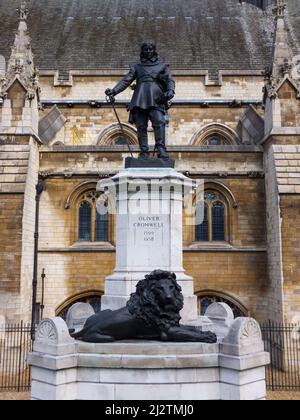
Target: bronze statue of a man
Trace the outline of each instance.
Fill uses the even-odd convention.
[[[157,54],[156,47],[153,43],[143,43],[141,50],[141,59],[139,63],[131,66],[128,74],[112,89],[107,89],[105,93],[113,100],[115,96],[123,91],[136,81],[137,83],[133,97],[129,106],[130,116],[129,121],[137,126],[138,136],[141,151],[140,158],[145,159],[149,159],[148,130],[148,124],[150,119],[154,130],[156,147],[158,158],[165,159],[170,159],[166,149],[166,132],[168,103],[175,95],[175,83],[172,77],[167,64],[160,62]]]

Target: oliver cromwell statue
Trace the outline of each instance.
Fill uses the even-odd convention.
[[[168,103],[175,95],[175,83],[172,77],[167,64],[160,62],[157,54],[156,47],[153,43],[143,43],[141,50],[141,58],[139,63],[131,66],[128,74],[112,89],[107,89],[105,93],[113,101],[114,97],[129,87],[135,80],[137,83],[129,108],[130,113],[129,122],[136,125],[138,133],[138,137],[141,151],[140,158],[145,159],[149,159],[148,130],[148,124],[150,120],[154,129],[156,148],[158,158],[165,159],[170,159],[166,149],[166,132]]]

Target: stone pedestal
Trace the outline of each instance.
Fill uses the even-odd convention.
[[[185,303],[182,315],[183,321],[197,319],[197,299],[194,295],[193,279],[185,274],[183,267],[183,238],[182,225],[183,193],[193,193],[193,181],[171,168],[131,168],[122,171],[112,178],[101,182],[98,189],[106,189],[110,195],[114,195],[116,200],[116,267],[114,273],[105,280],[105,293],[102,299],[102,310],[109,309],[115,310],[125,306],[131,294],[135,292],[137,282],[156,269],[160,269],[176,273],[177,280],[182,287]]]
[[[173,343],[142,341],[124,341],[107,344],[92,344],[80,342],[70,338],[67,326],[61,318],[54,318],[42,321],[38,328],[33,352],[29,356],[29,363],[32,367],[32,384],[31,391],[33,400],[169,400],[177,401],[186,400],[257,400],[266,399],[265,367],[269,362],[269,354],[265,353],[259,326],[255,320],[248,318],[237,318],[228,329],[228,335],[217,344],[187,343]]]

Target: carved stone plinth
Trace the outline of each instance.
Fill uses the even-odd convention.
[[[132,168],[121,172],[112,178],[101,182],[99,188],[108,190],[109,194],[116,194],[116,265],[114,273],[105,280],[105,293],[101,301],[103,310],[108,309],[116,310],[125,306],[131,294],[135,292],[137,282],[156,269],[174,272],[182,289],[185,300],[184,308],[181,315],[184,320],[193,320],[197,318],[197,298],[194,293],[193,279],[185,274],[183,266],[183,239],[182,226],[183,192],[192,193],[194,184],[190,179],[170,168],[140,168],[136,169]]]
[[[259,325],[253,318],[238,318],[232,324],[226,337],[217,344],[187,343],[168,343],[145,341],[123,341],[106,344],[92,344],[75,341],[69,337],[67,326],[60,318],[42,321],[38,328],[33,352],[29,356],[29,363],[32,367],[32,400],[171,400],[175,401],[186,400],[258,400],[266,398],[265,367],[269,362],[269,354],[264,352]]]

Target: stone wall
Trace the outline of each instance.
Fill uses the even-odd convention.
[[[35,226],[36,204],[36,186],[38,182],[39,162],[39,153],[38,146],[35,139],[31,138],[29,145],[30,149],[28,168],[24,198],[23,216],[22,223],[22,249],[21,272],[21,276],[20,280],[21,284],[21,297],[22,301],[21,316],[24,321],[29,321],[31,318],[31,308],[32,286],[33,273],[34,255],[34,238]]]
[[[81,250],[66,252],[43,252],[39,254],[39,274],[41,274],[43,268],[45,268],[46,277],[45,302],[45,316],[54,316],[58,308],[66,301],[83,292],[91,291],[91,296],[95,292],[104,292],[104,278],[113,272],[115,265],[115,252],[103,252],[89,249],[85,251]],[[41,297],[41,287],[39,287],[38,301],[40,301]]]
[[[274,147],[271,143],[267,148],[265,154],[266,186],[266,204],[267,218],[266,222],[267,230],[268,260],[268,301],[269,315],[270,319],[280,322],[282,321],[283,313],[283,287],[282,248],[281,227],[280,200],[276,175],[276,170],[274,154]]]
[[[1,292],[19,292],[19,277],[21,261],[21,239],[23,204],[23,195],[17,195],[1,194],[0,199],[0,218],[1,222],[0,235],[1,235],[0,252],[1,267],[0,274],[0,288]]]
[[[299,216],[300,170],[299,135],[279,136],[271,137],[266,148],[265,158],[266,172],[267,223],[268,236],[269,276],[268,294],[269,298],[270,318],[279,321],[293,322],[299,313],[298,285],[299,273],[299,266],[297,262],[298,248],[298,232],[297,223]]]
[[[300,247],[300,195],[281,195],[280,205],[282,220],[282,244],[283,264],[284,286],[284,317],[287,322],[299,322],[300,308],[300,268],[299,263]]]
[[[2,314],[7,317],[8,322],[17,321],[21,318],[25,321],[29,321],[31,317],[31,306],[34,237],[35,209],[35,187],[38,177],[38,167],[39,157],[38,147],[35,140],[27,138],[27,145],[25,138],[20,138],[20,145],[11,139],[7,139],[5,144],[1,146],[0,159],[1,164],[0,185],[0,210],[1,223],[0,231],[2,239],[0,247],[1,269],[0,275],[1,307]]]
[[[0,249],[0,315],[7,317],[9,314],[9,320],[17,320],[20,312],[20,279],[21,257],[22,244],[21,242],[23,203],[23,194],[0,194],[0,237],[1,235]]]
[[[246,75],[238,73],[234,75],[224,74],[221,81],[220,85],[207,85],[204,71],[194,75],[174,75],[177,85],[175,103],[170,112],[169,144],[184,145],[189,144],[197,132],[206,125],[213,123],[224,124],[236,131],[238,122],[245,109],[244,107],[229,107],[221,104],[217,107],[205,108],[186,106],[177,106],[176,101],[197,101],[201,100],[224,101],[242,100],[261,101],[261,90],[263,86],[261,75]],[[98,109],[92,109],[88,106],[81,105],[74,108],[60,108],[67,120],[65,126],[56,136],[53,142],[62,142],[67,145],[76,144],[96,145],[100,135],[107,127],[116,122],[115,116],[110,108],[106,106]],[[106,75],[95,76],[82,73],[82,76],[74,75],[69,86],[60,86],[53,77],[42,75],[41,80],[42,100],[56,100],[93,101],[98,100],[105,101],[105,88],[114,86],[124,73],[120,71],[116,76]],[[128,119],[128,114],[124,105],[117,108],[121,121],[125,123]],[[129,101],[133,92],[129,89],[118,96],[118,100]],[[46,115],[47,107],[45,110],[40,112],[40,118]],[[258,108],[258,112],[263,115],[262,109]],[[154,137],[150,135],[152,142]]]
[[[168,132],[168,141],[169,145],[184,145],[197,144],[197,134],[206,127],[211,124],[221,124],[228,128],[229,134],[232,129],[238,139],[237,131],[239,120],[245,111],[246,107],[230,108],[222,106],[206,108],[181,106],[179,107],[174,106],[169,112],[170,120],[170,124]],[[59,108],[67,121],[64,126],[52,141],[51,144],[58,142],[68,145],[94,145],[101,144],[101,138],[103,133],[113,124],[117,123],[115,116],[110,108],[106,107],[100,108],[91,108],[87,106],[77,106],[74,108]],[[128,113],[125,106],[117,106],[117,108],[120,119],[123,123],[128,123]],[[154,144],[154,137],[150,132],[150,142]],[[46,115],[47,109],[39,115],[42,117]],[[135,134],[135,127],[131,126],[132,133]]]
[[[5,317],[9,316],[9,320],[17,320],[20,315],[20,282],[21,268],[22,246],[22,226],[25,186],[29,157],[29,146],[25,145],[15,144],[8,139],[2,139],[6,143],[1,145],[0,154],[0,233],[1,237],[0,248],[0,263],[1,267],[0,274],[0,313]]]
[[[178,71],[171,69],[177,86],[176,93],[176,100],[218,99],[237,99],[241,100],[248,99],[261,100],[261,92],[264,84],[260,72],[255,72],[248,71],[249,75],[245,74],[246,72],[223,72],[221,84],[216,86],[206,84],[206,71],[196,71],[194,75],[186,75],[184,71],[180,75]],[[85,72],[81,71],[81,75],[73,74],[72,81],[69,86],[58,85],[53,76],[48,76],[42,70],[40,82],[42,93],[42,99],[53,99],[96,100],[105,100],[105,91],[108,87],[112,87],[125,75],[127,70],[115,70],[116,76],[112,76],[112,70],[107,76],[105,71],[100,71],[98,76],[94,75],[97,71]],[[130,99],[133,91],[127,90],[117,97],[126,100]]]
[[[263,296],[267,281],[266,264],[265,199],[264,180],[262,176],[262,155],[259,149],[246,147],[244,152],[230,149],[217,152],[210,151],[174,152],[174,156],[177,162],[178,169],[192,173],[200,172],[211,186],[214,180],[230,190],[238,204],[235,209],[229,197],[229,243],[215,245],[211,244],[199,245],[194,242],[194,227],[184,226],[184,267],[188,275],[194,276],[196,292],[200,292],[207,289],[230,294],[244,305],[252,315],[262,319],[266,317],[266,303]],[[115,252],[112,245],[103,246],[98,244],[78,243],[76,220],[78,216],[76,204],[70,199],[70,207],[66,209],[68,198],[72,192],[76,196],[76,187],[86,184],[87,189],[96,184],[101,171],[111,173],[122,168],[123,154],[117,151],[106,152],[99,149],[86,148],[87,152],[70,148],[57,152],[43,148],[41,154],[41,171],[54,174],[46,180],[46,190],[41,197],[40,229],[39,276],[44,267],[46,271],[46,314],[53,317],[55,309],[67,299],[81,292],[91,290],[103,290],[105,277],[113,272],[115,261]],[[220,178],[210,175],[221,171],[230,175]],[[110,242],[114,243],[113,235]]]
[[[189,275],[193,276],[194,280],[196,295],[206,290],[208,295],[212,292],[227,295],[243,305],[248,310],[250,315],[261,321],[268,319],[268,306],[266,301],[267,279],[267,260],[265,252],[238,252],[230,251],[214,250],[212,251],[184,252],[184,267]]]
[[[282,127],[295,127],[300,125],[300,118],[299,114],[300,109],[300,105],[298,96],[298,92],[292,84],[287,80],[281,87],[278,92],[278,96],[280,100],[281,110],[281,115]]]
[[[200,251],[196,252],[186,251],[184,255],[184,267],[187,273],[194,277],[195,289],[196,294],[206,290],[212,290],[220,293],[227,294],[242,304],[248,309],[250,314],[260,320],[266,320],[268,311],[268,306],[265,298],[267,278],[266,267],[266,252],[210,252]],[[54,316],[57,308],[67,300],[83,292],[92,291],[104,291],[104,278],[113,272],[115,265],[115,252],[95,250],[90,249],[73,251],[43,252],[39,254],[39,275],[44,267],[46,271],[45,316]]]

